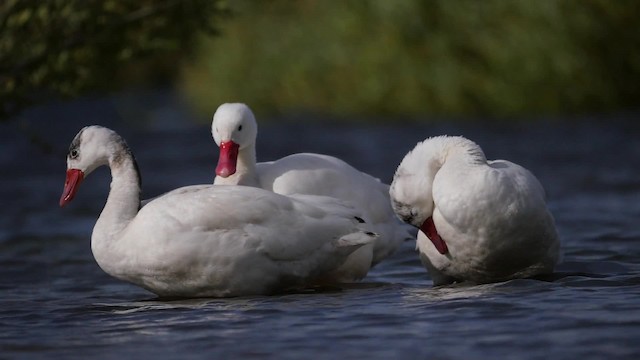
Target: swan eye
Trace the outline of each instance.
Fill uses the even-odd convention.
[[[77,150],[75,149],[73,150],[71,150],[70,154],[70,158],[73,159],[77,158],[79,154]]]
[[[241,124],[240,126],[239,124],[238,131],[242,131],[243,126]]]

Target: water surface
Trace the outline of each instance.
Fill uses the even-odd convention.
[[[285,123],[261,123],[258,147],[259,160],[272,160],[294,152],[318,152],[338,156],[388,183],[404,154],[425,137],[439,134],[464,135],[480,143],[489,159],[506,158],[533,170],[545,187],[565,250],[564,262],[553,276],[477,286],[459,285],[435,288],[418,259],[412,241],[374,269],[362,283],[289,294],[226,299],[159,300],[146,291],[107,276],[94,262],[90,249],[90,233],[106,198],[110,179],[108,169],[97,170],[85,182],[71,205],[61,210],[57,205],[64,179],[66,147],[80,128],[91,123],[110,126],[126,137],[137,158],[142,172],[144,195],[150,197],[179,186],[212,182],[217,153],[207,126],[188,125],[178,120],[182,113],[160,108],[150,116],[155,121],[131,123],[112,101],[86,100],[78,103],[47,106],[27,113],[31,130],[51,145],[51,154],[31,144],[16,122],[0,126],[0,199],[0,358],[121,359],[139,357],[161,359],[261,358],[454,359],[603,359],[637,359],[640,354],[640,230],[637,225],[640,214],[640,128],[629,114],[570,122],[503,125],[462,124],[349,125],[292,118]]]

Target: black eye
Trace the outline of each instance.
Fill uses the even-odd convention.
[[[238,128],[238,131],[241,131],[243,127],[241,124]]]
[[[75,149],[70,152],[70,158],[73,159],[77,158],[78,156],[78,151]]]

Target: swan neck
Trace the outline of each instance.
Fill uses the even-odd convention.
[[[256,168],[256,155],[255,144],[252,144],[239,150],[238,155],[238,159],[236,165],[236,172],[232,175],[226,178],[218,176],[215,179],[214,184],[219,185],[241,185],[259,187],[260,185]]]
[[[141,188],[139,171],[135,159],[131,157],[118,164],[110,163],[112,178],[109,195],[103,213],[108,210],[108,214],[112,214],[117,215],[117,219],[119,219],[122,227],[126,226],[130,220],[135,217],[140,207],[140,200]]]
[[[126,257],[126,253],[122,251],[125,247],[119,245],[122,232],[135,217],[140,207],[141,180],[136,161],[126,148],[116,156],[110,158],[109,162],[112,178],[109,194],[106,203],[94,228],[92,236],[92,250],[97,262],[106,272],[110,273],[109,266],[113,259]]]
[[[468,140],[455,145],[448,147],[445,154],[443,161],[462,161],[469,164],[486,164],[487,160],[481,148],[476,144]]]
[[[251,174],[255,173],[256,165],[256,153],[255,144],[252,144],[240,150],[238,154],[238,159],[236,168],[238,173]]]

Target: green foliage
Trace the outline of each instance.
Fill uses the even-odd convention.
[[[445,0],[435,1],[413,0],[366,0],[244,1],[234,1],[236,16],[222,27],[223,36],[203,40],[197,60],[184,65],[181,85],[192,102],[203,112],[210,115],[221,102],[244,101],[261,112],[282,112],[300,109],[346,115],[407,115],[434,114],[452,116],[484,115],[495,116],[531,115],[603,111],[638,106],[640,98],[640,29],[636,22],[640,11],[640,1],[630,0]]]
[[[88,90],[113,90],[134,79],[150,75],[157,76],[157,71],[175,72],[175,63],[181,54],[190,49],[197,34],[204,31],[211,33],[215,29],[211,26],[217,17],[225,13],[220,1],[214,0],[165,1],[152,0],[2,0],[0,7],[0,120],[15,115],[26,106],[55,97],[75,95]],[[134,68],[138,60],[149,58],[152,54],[157,61]]]

